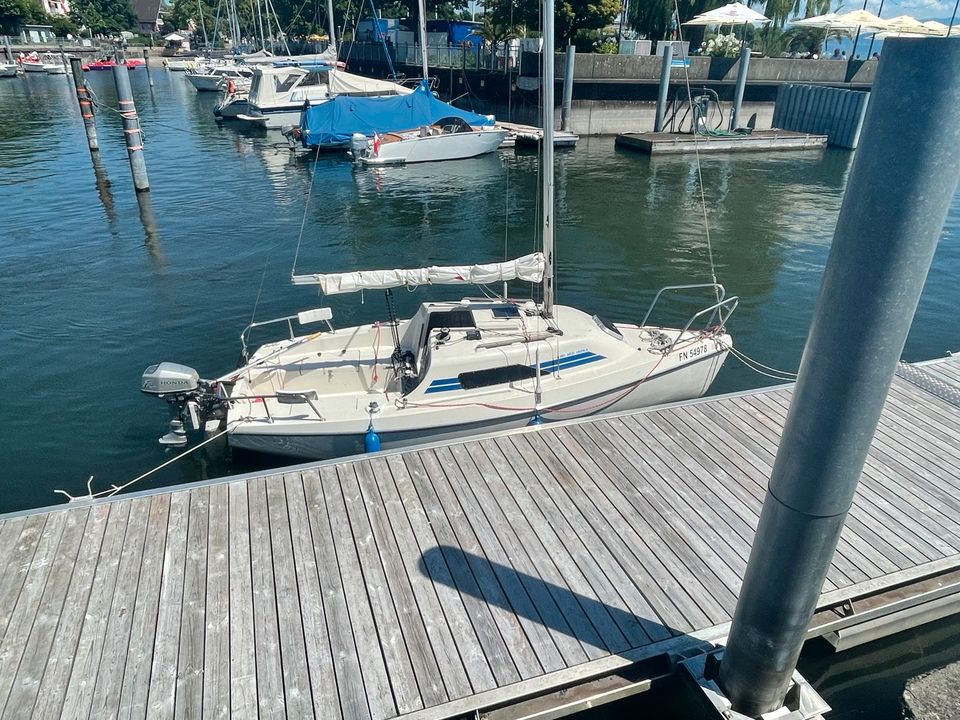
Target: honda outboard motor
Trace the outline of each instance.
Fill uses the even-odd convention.
[[[189,417],[191,427],[195,430],[200,430],[210,421],[217,423],[226,417],[228,400],[221,384],[215,381],[202,380],[196,370],[185,365],[168,362],[161,362],[146,369],[141,378],[140,388],[143,393],[165,399],[171,412],[170,431],[159,439],[161,445],[182,446],[188,442],[184,423],[185,417]]]

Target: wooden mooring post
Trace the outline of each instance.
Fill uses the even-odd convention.
[[[149,191],[149,181],[143,151],[143,138],[130,84],[127,66],[120,64],[113,67],[113,72],[118,98],[120,114],[123,120],[124,134],[135,190],[141,192]]]
[[[86,85],[81,61],[77,58],[70,58],[70,64],[74,86],[79,105],[81,116],[84,124],[89,150],[95,161],[98,156],[99,148],[95,122],[93,112],[93,105],[91,97]]]

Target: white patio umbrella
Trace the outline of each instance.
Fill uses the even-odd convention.
[[[685,25],[733,25],[764,24],[770,22],[769,18],[739,2],[734,2],[722,7],[703,13],[682,24]]]
[[[815,28],[828,28],[832,27],[831,22],[837,17],[837,13],[831,13],[833,12],[822,15],[809,17],[798,20],[791,21],[791,25],[795,26]]]

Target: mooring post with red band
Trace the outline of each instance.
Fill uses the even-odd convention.
[[[113,67],[113,73],[117,92],[119,113],[123,121],[124,135],[135,189],[138,193],[149,191],[149,183],[143,151],[143,137],[133,97],[126,64],[120,63]]]
[[[81,60],[77,58],[70,58],[70,65],[77,98],[86,133],[89,151],[95,160],[98,156],[99,148],[96,127],[94,119],[94,109],[92,97],[86,86]]]

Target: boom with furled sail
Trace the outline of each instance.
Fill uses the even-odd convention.
[[[508,262],[454,266],[433,266],[421,268],[356,271],[344,273],[292,275],[293,285],[319,285],[325,295],[329,295],[375,289],[387,289],[397,287],[413,288],[425,285],[444,284],[465,284],[480,285],[505,282],[516,279],[539,284],[544,277],[545,261],[542,253],[537,252]]]

